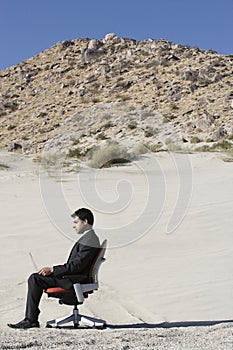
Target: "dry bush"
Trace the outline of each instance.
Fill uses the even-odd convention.
[[[105,136],[107,135],[103,132],[102,132],[96,135],[96,137],[97,140],[104,140],[108,139],[108,136]]]
[[[137,122],[133,120],[131,121],[130,121],[127,127],[132,130],[137,128]]]
[[[143,154],[149,153],[150,151],[144,144],[143,142],[139,143],[133,148],[133,149],[131,153],[132,158],[133,157],[137,157]]]
[[[0,164],[0,170],[6,170],[10,168],[8,165],[1,163]]]
[[[201,141],[201,139],[200,138],[196,136],[192,136],[190,140],[190,143],[194,144],[202,142]]]
[[[212,152],[229,152],[229,153],[233,152],[233,143],[232,143],[227,140],[223,139],[215,143],[210,146],[208,145],[204,145],[200,147],[195,148],[195,151],[203,152],[207,151]]]
[[[115,143],[111,143],[109,144],[101,147],[97,147],[92,153],[90,162],[89,163],[91,167],[95,168],[99,168],[110,167],[113,165],[117,164],[130,162],[130,156],[126,148]]]
[[[136,157],[143,154],[150,153],[152,152],[153,153],[159,152],[163,150],[163,145],[161,142],[155,143],[148,143],[142,142],[138,144],[132,149],[131,155],[132,157]]]

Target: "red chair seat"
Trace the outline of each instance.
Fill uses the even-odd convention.
[[[52,287],[54,288],[49,288],[44,291],[49,294],[56,293],[70,293],[74,291],[72,290],[65,289],[58,287]]]

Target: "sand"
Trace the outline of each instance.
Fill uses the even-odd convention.
[[[9,165],[8,169],[0,166],[1,206],[1,258],[0,271],[1,275],[0,300],[0,349],[30,348],[34,349],[63,348],[130,349],[232,349],[233,305],[233,237],[232,233],[233,221],[233,162],[223,162],[221,155],[214,153],[173,154],[164,152],[153,155],[146,155],[128,165],[108,169],[94,170],[82,165],[78,173],[70,173],[60,166],[44,169],[29,157],[1,152],[0,164]],[[46,321],[69,313],[71,307],[59,305],[56,299],[49,299],[44,295],[41,303],[40,328],[26,331],[11,330],[7,326],[7,322],[16,322],[23,319],[28,276],[40,267],[65,262],[72,246],[77,237],[73,231],[70,213],[80,206],[90,207],[96,214],[95,230],[102,240],[108,238],[107,259],[100,270],[100,289],[88,298],[80,308],[81,313],[106,319],[108,327],[103,330],[81,328],[74,331],[69,325],[63,329],[45,329]]]

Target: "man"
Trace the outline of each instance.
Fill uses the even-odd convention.
[[[68,278],[62,278],[63,276],[70,275],[77,275],[75,282],[84,283],[88,282],[89,272],[91,266],[100,246],[99,240],[92,227],[94,220],[93,213],[88,209],[82,208],[77,210],[71,215],[74,219],[74,228],[78,234],[82,235],[80,239],[75,243],[65,264],[41,268],[38,273],[33,273],[28,280],[28,290],[25,315],[25,319],[15,324],[8,324],[9,327],[17,329],[26,329],[40,326],[38,321],[39,313],[40,313],[39,306],[40,300],[44,290],[53,287],[61,287],[67,289],[71,289],[74,281],[73,282]]]

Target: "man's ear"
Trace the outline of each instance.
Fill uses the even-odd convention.
[[[87,219],[84,220],[85,224],[89,224],[88,223]]]

